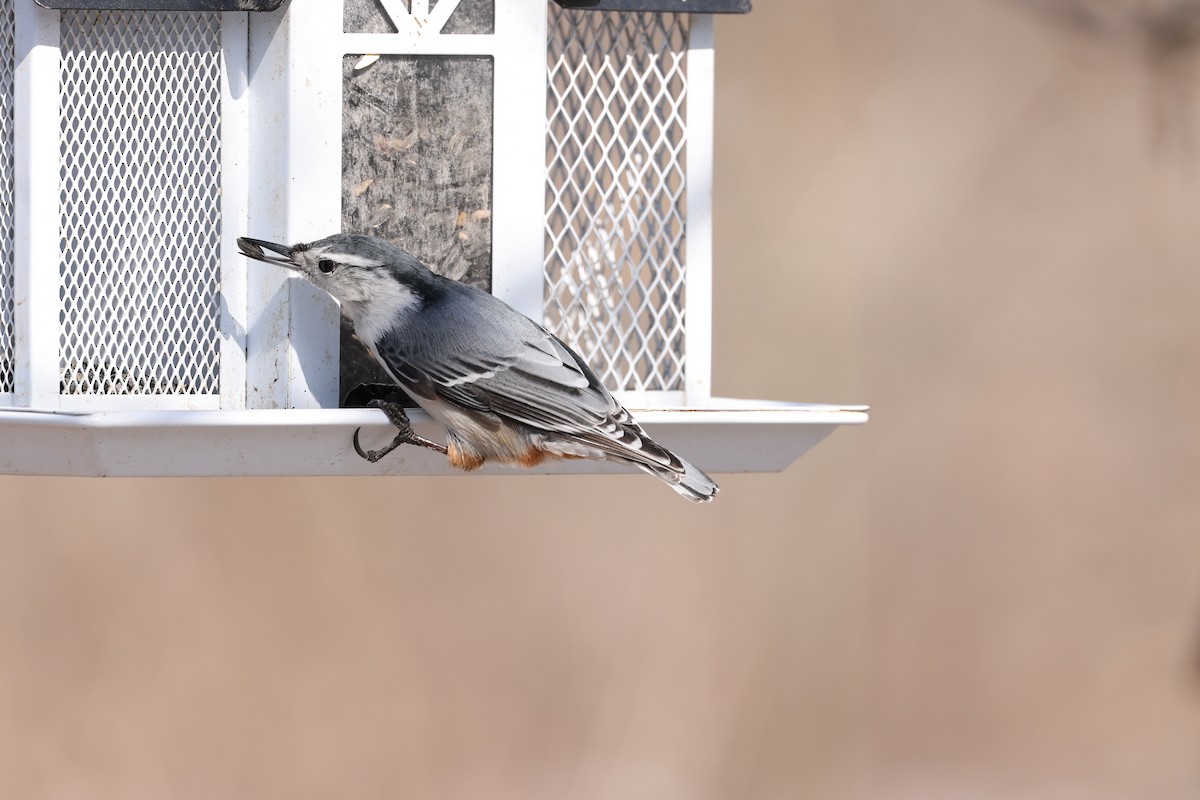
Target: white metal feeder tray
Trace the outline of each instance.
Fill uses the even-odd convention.
[[[730,400],[711,396],[712,289],[711,210],[713,59],[711,16],[696,11],[749,10],[741,0],[291,0],[0,0],[0,473],[82,475],[298,475],[441,474],[453,471],[440,455],[403,447],[373,466],[354,454],[350,436],[362,425],[366,447],[391,438],[381,411],[338,407],[357,386],[384,380],[341,324],[335,303],[305,283],[238,254],[238,235],[298,243],[343,230],[388,237],[444,274],[483,286],[549,328],[578,350],[656,439],[711,472],[781,470],[839,425],[866,422],[865,408]],[[612,471],[602,462],[550,462],[533,472]],[[418,431],[438,439],[437,426],[414,410]]]

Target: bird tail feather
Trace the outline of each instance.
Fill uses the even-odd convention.
[[[712,501],[719,490],[718,485],[700,469],[653,441],[637,423],[621,408],[624,419],[620,432],[631,440],[631,444],[623,438],[617,439],[611,435],[593,434],[576,435],[569,440],[577,447],[581,445],[590,450],[572,453],[584,457],[614,460],[632,465],[662,480],[687,500],[699,503]],[[566,447],[558,442],[557,448],[560,453]]]
[[[682,474],[669,469],[642,464],[637,464],[641,468],[664,481],[675,491],[689,501],[697,503],[711,502],[719,491],[718,485],[707,475],[697,467],[683,459],[679,459],[683,469]]]

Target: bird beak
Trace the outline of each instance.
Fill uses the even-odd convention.
[[[240,236],[237,240],[241,253],[249,258],[267,263],[284,266],[295,270],[297,266],[294,260],[292,247]],[[266,254],[264,249],[283,256],[282,258]]]

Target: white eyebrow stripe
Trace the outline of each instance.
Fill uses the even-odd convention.
[[[327,257],[338,262],[349,266],[370,267],[376,267],[381,266],[384,262],[350,254],[335,252],[330,252],[329,248],[323,248],[310,251],[319,258],[323,257]]]
[[[383,262],[349,254],[334,253],[329,256],[338,262],[349,266],[370,267],[376,267],[381,266]]]

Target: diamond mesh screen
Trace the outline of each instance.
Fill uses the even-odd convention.
[[[610,388],[629,390],[678,390],[684,387],[684,346],[685,126],[687,15],[570,11],[550,4],[546,227],[544,315],[548,326],[579,350]]]
[[[13,102],[15,58],[15,25],[13,0],[0,0],[0,394],[14,391],[15,342],[14,321],[14,254],[13,250],[14,228],[14,110]]]
[[[213,394],[219,391],[220,91],[220,13],[94,12],[63,12],[61,22],[61,391],[65,394]]]

